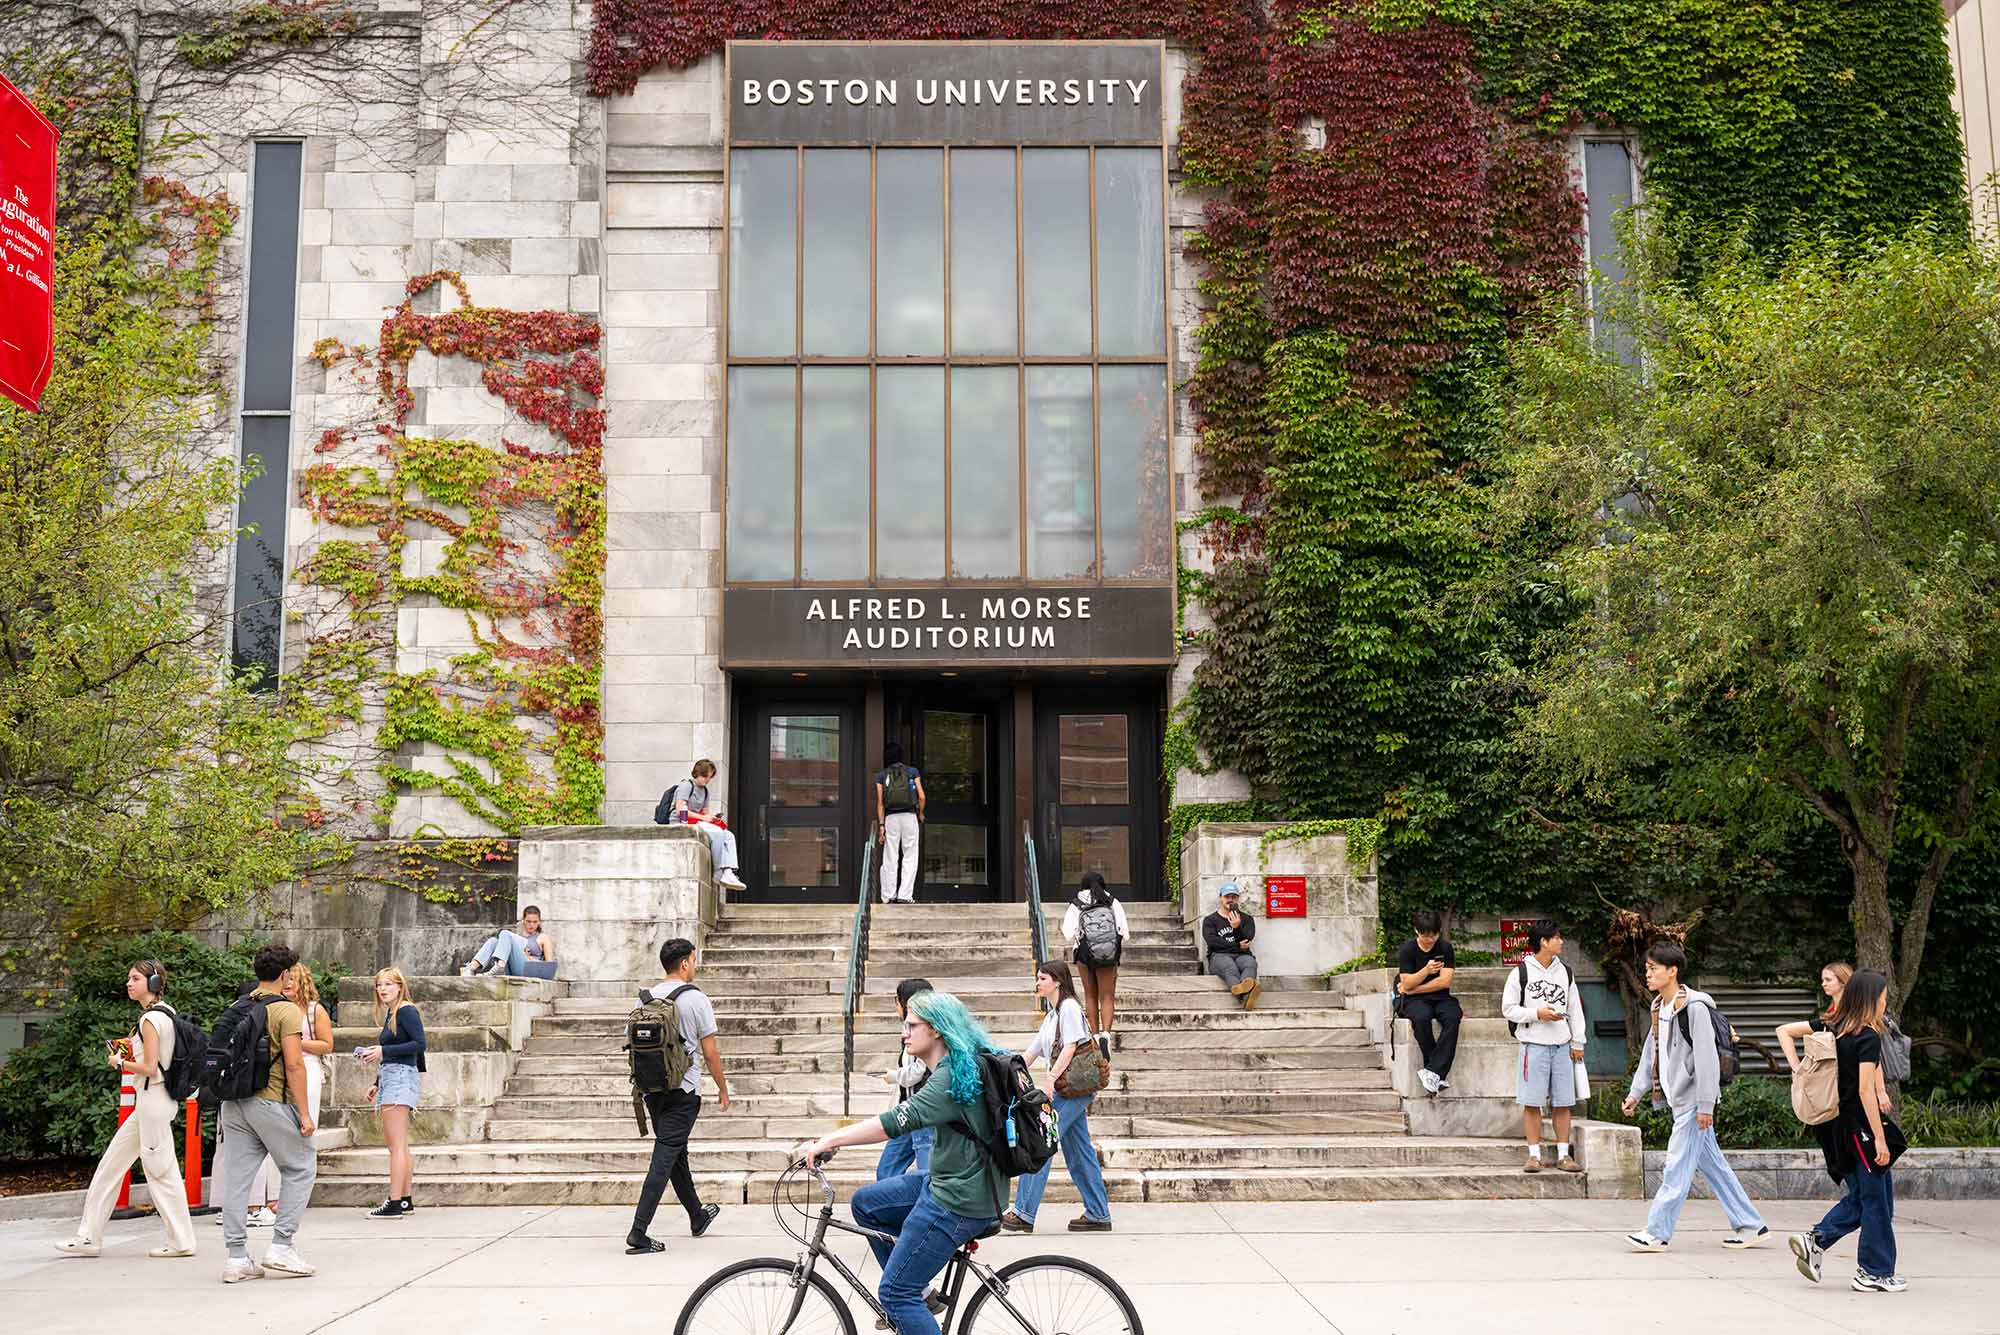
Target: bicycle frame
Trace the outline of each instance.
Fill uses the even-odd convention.
[[[888,1315],[873,1292],[838,1255],[824,1246],[829,1229],[893,1244],[896,1236],[835,1220],[833,1187],[821,1169],[814,1167],[809,1170],[822,1189],[823,1203],[816,1215],[809,1236],[791,1235],[806,1246],[793,1270],[794,1302],[778,1335],[787,1335],[803,1307],[810,1279],[819,1261],[824,1259],[877,1318],[888,1321]],[[940,1275],[938,1290],[946,1302],[939,1324],[947,1333],[957,1313],[968,1271],[1020,1325],[1026,1335],[1037,1335],[1031,1322],[1011,1303],[1006,1284],[999,1279],[993,1268],[977,1260],[971,1253],[978,1243],[974,1240],[956,1248]],[[791,1234],[778,1213],[781,1228]],[[780,1209],[774,1198],[774,1214]]]

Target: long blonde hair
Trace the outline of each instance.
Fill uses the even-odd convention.
[[[1843,961],[1835,961],[1822,966],[1821,974],[1832,973],[1844,988],[1855,972],[1852,965]],[[1826,1021],[1832,1021],[1838,1003],[1831,1000],[1821,1018]]]
[[[297,982],[298,994],[297,1003],[302,1010],[307,1010],[319,1003],[320,997],[310,968],[302,961],[293,967],[293,972]]]
[[[396,1024],[395,1014],[403,1004],[414,1005],[405,976],[398,967],[388,966],[377,971],[372,980],[377,985],[386,979],[395,982],[401,995],[394,1006],[385,1006],[378,993],[371,988],[371,1006],[374,1023],[381,1025],[386,1017],[391,1033],[401,1033]]]

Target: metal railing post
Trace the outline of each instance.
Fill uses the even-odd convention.
[[[877,844],[872,835],[865,845],[857,903],[850,935],[850,947],[843,1012],[843,1065],[842,1118],[851,1117],[851,1081],[854,1064],[854,1042],[855,1020],[865,995],[866,961],[872,917],[872,897],[870,892]]]

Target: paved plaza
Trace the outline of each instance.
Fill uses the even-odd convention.
[[[1909,1202],[1898,1211],[1901,1270],[1912,1283],[1903,1296],[1851,1292],[1852,1241],[1831,1256],[1825,1285],[1814,1288],[1797,1275],[1782,1241],[1741,1254],[1721,1247],[1723,1220],[1713,1201],[1693,1201],[1670,1253],[1631,1254],[1620,1235],[1643,1220],[1641,1203],[1590,1201],[1422,1202],[1119,1206],[1116,1235],[1074,1238],[1062,1230],[1065,1211],[1052,1207],[1039,1235],[984,1243],[989,1259],[1068,1249],[1111,1270],[1135,1297],[1149,1335],[1389,1335],[1393,1332],[1517,1335],[1524,1329],[1590,1335],[1870,1332],[1926,1329],[1965,1335],[2000,1331],[2000,1202]],[[665,1335],[695,1282],[728,1262],[751,1255],[792,1253],[767,1209],[731,1208],[699,1243],[674,1230],[671,1204],[660,1219],[666,1254],[627,1258],[619,1245],[630,1211],[609,1207],[429,1208],[402,1222],[372,1222],[350,1208],[311,1211],[299,1247],[321,1270],[316,1278],[221,1286],[219,1227],[197,1219],[203,1254],[194,1260],[148,1260],[159,1231],[151,1221],[112,1224],[111,1245],[98,1261],[62,1258],[50,1250],[69,1220],[0,1222],[0,1292],[10,1329],[42,1335],[124,1334],[141,1310],[148,1330],[225,1332],[604,1331]],[[1809,1201],[1767,1206],[1775,1233],[1807,1225],[1824,1207]]]

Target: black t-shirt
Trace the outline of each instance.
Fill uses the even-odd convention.
[[[1455,951],[1450,941],[1440,936],[1429,951],[1423,950],[1414,938],[1407,940],[1398,951],[1398,974],[1414,974],[1423,967],[1427,960],[1438,959],[1444,968],[1455,968]],[[1434,998],[1441,998],[1450,995],[1448,987],[1424,992],[1419,995]]]
[[[1881,1064],[1881,1034],[1872,1028],[1862,1027],[1848,1034],[1836,1036],[1837,1084],[1840,1112],[1839,1121],[1847,1126],[1865,1128],[1869,1125],[1860,1090],[1860,1066],[1865,1063]],[[1810,1023],[1812,1030],[1823,1031],[1828,1027],[1822,1019],[1814,1018]]]

